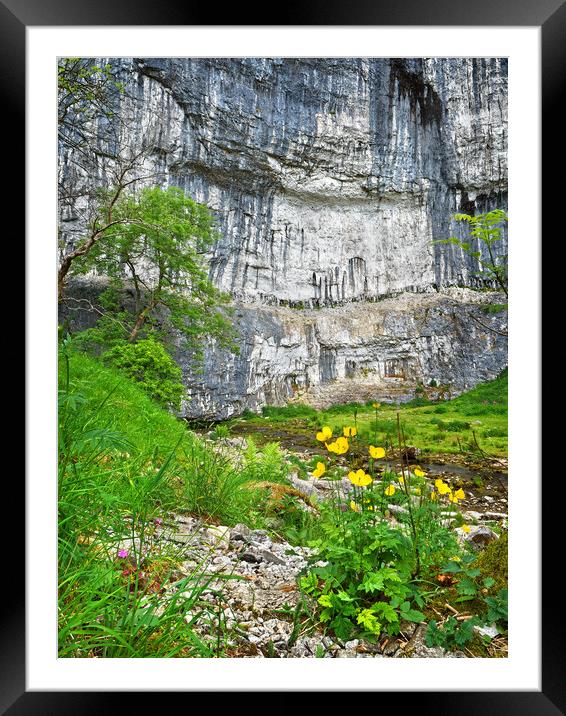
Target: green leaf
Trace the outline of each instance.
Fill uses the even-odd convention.
[[[419,623],[425,620],[425,615],[421,612],[412,608],[401,613],[401,618],[402,618],[408,621],[415,622]]]

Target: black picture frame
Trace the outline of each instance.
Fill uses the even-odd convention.
[[[25,95],[25,32],[27,26],[134,25],[217,25],[215,21],[221,14],[224,25],[301,25],[526,26],[540,26],[542,37],[542,90],[543,134],[548,140],[542,144],[542,170],[559,165],[563,118],[558,109],[566,84],[566,0],[476,0],[473,4],[462,0],[440,0],[430,3],[407,0],[380,3],[351,0],[347,3],[319,0],[308,5],[291,0],[280,7],[275,22],[258,17],[257,23],[243,23],[244,12],[242,6],[235,4],[220,12],[216,7],[164,0],[157,3],[146,0],[97,0],[91,3],[78,3],[72,0],[0,0],[0,88],[4,120],[8,120],[10,159],[10,186],[5,201],[13,213],[20,206],[19,218],[25,216],[24,197]],[[379,709],[394,700],[418,709],[418,713],[503,715],[534,714],[542,716],[566,712],[564,640],[556,593],[551,581],[561,561],[558,555],[559,541],[554,541],[550,534],[553,524],[559,524],[560,501],[543,494],[543,568],[542,659],[542,688],[540,692],[379,692]],[[24,533],[21,515],[15,532],[11,533],[10,547],[5,547],[3,605],[0,616],[0,712],[16,716],[24,714],[96,714],[119,708],[131,708],[131,694],[95,692],[26,692],[25,674]],[[543,230],[552,218],[552,208],[562,206],[561,184],[543,171]],[[4,510],[20,514],[24,500],[24,479],[13,474],[10,501]],[[145,710],[162,707],[164,694],[143,692]],[[8,235],[19,247],[22,228]],[[537,619],[537,614],[525,614],[525,629]],[[26,407],[33,410],[33,396],[27,395]],[[538,575],[533,575],[533,589],[537,586]]]

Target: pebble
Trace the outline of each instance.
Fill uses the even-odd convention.
[[[242,524],[231,527],[205,525],[194,519],[171,514],[171,521],[182,536],[183,542],[177,541],[170,532],[163,536],[172,549],[186,550],[186,544],[191,544],[190,553],[181,565],[179,580],[201,569],[210,575],[211,580],[201,597],[199,609],[205,604],[210,605],[201,613],[195,610],[187,612],[186,621],[191,622],[201,638],[210,640],[212,631],[219,619],[231,631],[230,638],[238,657],[251,658],[399,658],[403,656],[455,656],[440,650],[427,650],[417,639],[420,627],[410,622],[402,622],[399,637],[390,639],[382,654],[377,645],[355,638],[344,643],[322,634],[300,635],[289,644],[294,629],[293,616],[301,595],[297,585],[298,576],[307,566],[307,561],[314,553],[309,547],[292,546],[285,542],[274,542],[265,530],[252,530]],[[172,597],[178,588],[172,583],[165,592],[164,600]],[[195,595],[190,591],[185,591],[184,595],[189,601]],[[240,576],[240,579],[226,579],[226,575]],[[319,560],[315,564],[323,567],[326,562]],[[222,571],[223,577],[214,577]],[[408,644],[413,644],[409,653]]]

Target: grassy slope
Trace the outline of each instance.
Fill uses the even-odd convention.
[[[85,402],[74,417],[82,426],[91,414],[93,416],[86,428],[110,432],[118,438],[117,444],[105,447],[102,459],[98,458],[81,469],[98,486],[104,484],[104,493],[116,502],[126,498],[130,501],[132,492],[142,493],[153,475],[165,465],[164,477],[146,499],[146,506],[156,518],[167,510],[186,511],[212,521],[233,524],[245,519],[262,521],[260,510],[263,499],[252,487],[253,483],[267,480],[285,482],[286,469],[282,456],[274,445],[259,453],[251,444],[245,454],[243,463],[237,468],[189,431],[185,422],[178,419],[146,395],[139,385],[117,371],[106,367],[92,357],[72,352],[70,360],[70,393],[80,395]],[[60,388],[65,383],[65,361],[60,360]],[[126,441],[122,448],[118,441]]]
[[[149,452],[157,457],[169,454],[186,431],[186,426],[147,396],[140,387],[116,370],[103,366],[99,361],[83,354],[73,353],[70,362],[71,389],[79,391],[92,404],[100,403],[113,391],[99,412],[96,422],[121,433],[140,453]],[[61,380],[64,380],[64,361],[60,362]]]

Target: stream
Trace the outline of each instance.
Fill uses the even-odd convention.
[[[489,512],[507,514],[508,508],[508,486],[507,461],[473,454],[438,454],[428,453],[419,456],[415,462],[432,478],[441,478],[452,486],[463,488],[466,494],[464,509],[484,513]],[[230,437],[252,437],[259,447],[267,442],[278,442],[283,449],[305,460],[321,454],[320,445],[314,440],[311,429],[305,426],[303,430],[290,430],[276,422],[269,422],[264,425],[243,421],[231,425]],[[347,456],[333,456],[333,460],[345,466],[350,465],[356,468],[363,467],[367,469],[368,465],[360,454],[354,452]],[[390,467],[396,471],[401,469],[401,460],[395,458],[389,462]]]

